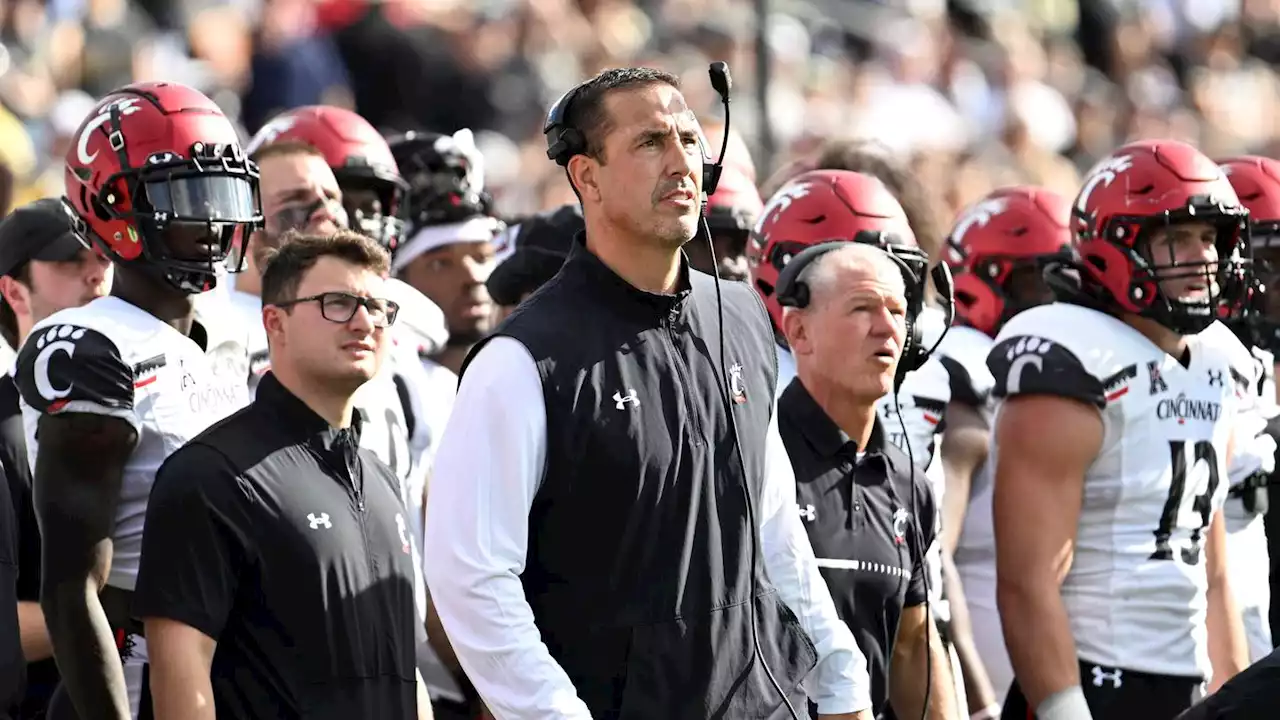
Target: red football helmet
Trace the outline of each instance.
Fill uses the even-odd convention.
[[[244,242],[261,223],[257,168],[240,148],[236,130],[214,103],[199,91],[177,83],[151,82],[124,86],[100,99],[78,130],[66,157],[65,202],[72,212],[75,232],[87,246],[93,246],[116,263],[127,264],[154,272],[184,293],[201,293],[216,286],[216,267],[224,262],[234,242]]]
[[[889,249],[909,248],[920,256],[924,267],[928,261],[916,249],[916,241],[903,210],[889,190],[875,177],[850,171],[820,170],[800,174],[787,183],[771,198],[762,211],[748,247],[748,255],[753,284],[761,295],[776,329],[781,328],[782,310],[775,293],[780,273],[790,259],[808,247],[825,242],[842,240],[868,243]],[[922,275],[925,267],[912,268]]]
[[[1099,299],[1120,310],[1149,317],[1175,332],[1190,334],[1200,332],[1226,312],[1240,309],[1249,287],[1248,215],[1220,168],[1195,148],[1175,140],[1131,142],[1096,165],[1086,176],[1073,207],[1073,226],[1080,258],[1081,279],[1088,290],[1102,294]],[[1162,228],[1192,222],[1207,222],[1216,228],[1217,263],[1175,261],[1173,257],[1152,258],[1150,237]],[[1167,297],[1160,287],[1161,281],[1186,280],[1203,277],[1209,296],[1203,301]]]
[[[1247,322],[1235,324],[1232,328],[1251,344],[1257,344],[1272,352],[1280,352],[1280,293],[1274,290],[1280,282],[1280,162],[1269,158],[1254,156],[1241,156],[1220,161],[1220,165],[1237,194],[1243,206],[1249,211],[1251,224],[1250,243],[1256,278],[1250,292]]]
[[[376,240],[392,251],[403,238],[405,199],[408,188],[387,142],[371,124],[355,112],[334,106],[306,106],[287,111],[275,117],[258,131],[248,145],[247,151],[251,156],[264,146],[275,142],[300,141],[317,148],[333,170],[343,192],[344,205],[354,229]]]
[[[1017,270],[1030,269],[1038,275],[1044,263],[1058,257],[1068,258],[1071,241],[1071,205],[1067,199],[1049,190],[1036,187],[1011,187],[996,190],[961,212],[947,239],[948,263],[953,268],[956,312],[962,322],[993,337],[1005,322],[1018,312],[1040,302],[1049,289],[1044,287],[1040,297],[1020,297],[1010,282]]]
[[[726,167],[715,193],[709,196],[707,204],[707,222],[712,233],[741,234],[744,242],[764,207],[758,189],[746,175]]]

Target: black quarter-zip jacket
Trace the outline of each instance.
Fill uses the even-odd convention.
[[[530,514],[530,536],[522,584],[544,642],[596,719],[776,718],[782,703],[755,661],[750,622],[752,533],[743,486],[744,476],[750,487],[756,523],[765,469],[765,438],[773,407],[776,366],[773,335],[761,302],[747,284],[722,281],[726,365],[721,367],[715,279],[683,265],[680,291],[672,295],[648,293],[631,286],[589,252],[580,234],[562,271],[514,312],[494,334],[514,338],[530,350],[542,382],[546,412],[546,465]],[[816,663],[813,645],[767,581],[762,558],[756,568],[756,615],[764,658],[781,686],[790,693]],[[743,447],[738,454],[728,412],[732,412]]]
[[[140,572],[134,598],[134,616],[167,618],[182,622],[217,640],[211,675],[218,718],[416,719],[415,646],[425,636],[414,603],[412,551],[396,476],[367,450],[359,449],[359,417],[346,429],[334,429],[267,373],[251,405],[208,429],[169,457],[157,473],[148,507]]]

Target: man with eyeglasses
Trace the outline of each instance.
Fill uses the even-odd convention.
[[[134,610],[143,621],[153,657],[151,685],[156,720],[194,720],[233,717],[373,718],[403,720],[431,717],[430,703],[415,664],[415,644],[425,636],[415,608],[413,555],[396,475],[359,442],[364,421],[353,405],[356,392],[377,374],[389,351],[390,331],[400,307],[385,298],[386,251],[364,235],[342,230],[329,235],[290,235],[266,261],[262,280],[263,322],[269,342],[271,366],[249,407],[207,430],[169,457],[157,473],[150,501]]]

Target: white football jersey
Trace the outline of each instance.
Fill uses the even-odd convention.
[[[170,325],[119,298],[109,296],[52,315],[34,327],[19,354],[16,371],[29,458],[33,469],[39,450],[36,429],[40,415],[68,412],[107,415],[128,421],[138,432],[138,445],[126,464],[113,534],[113,556],[107,584],[131,591],[136,581],[146,507],[155,472],[171,453],[219,420],[246,406],[249,400],[246,378],[248,363],[244,334],[215,319],[205,325],[199,313],[191,338],[179,332]]]
[[[996,597],[995,543],[992,512],[993,490],[992,463],[986,461],[975,470],[970,482],[969,501],[957,547],[953,559],[964,590],[975,648],[979,654],[996,693],[997,702],[1003,703],[1005,695],[1013,680],[1013,672],[1005,644]],[[991,428],[996,404],[992,394],[995,381],[986,365],[986,359],[994,343],[993,338],[971,327],[955,326],[947,334],[938,350],[939,358],[950,375],[952,403],[961,403],[976,410]]]
[[[1240,404],[1233,435],[1234,446],[1228,469],[1229,487],[1235,488],[1259,473],[1270,474],[1275,470],[1276,441],[1266,430],[1267,425],[1280,411],[1275,401],[1274,378],[1274,359],[1270,352],[1255,347],[1246,352],[1243,346],[1229,342],[1236,337],[1226,325],[1216,323],[1200,335],[1208,342],[1220,342],[1233,348],[1233,375],[1249,387]],[[1270,627],[1270,576],[1260,568],[1270,568],[1263,515],[1246,508],[1242,497],[1228,497],[1223,511],[1227,534],[1228,568],[1237,605],[1242,617],[1252,661],[1257,661],[1273,651]]]
[[[1073,561],[1060,589],[1080,659],[1103,666],[1173,676],[1210,677],[1206,627],[1207,583],[1203,546],[1212,515],[1223,506],[1227,489],[1227,452],[1242,388],[1231,371],[1232,352],[1225,340],[1209,342],[1199,336],[1188,337],[1189,357],[1186,367],[1122,321],[1094,310],[1070,304],[1056,303],[1027,310],[1006,323],[987,359],[999,401],[1011,395],[1059,395],[1094,405],[1100,411],[1104,433],[1100,452],[1086,472]],[[993,439],[991,459],[998,464],[1000,447]]]

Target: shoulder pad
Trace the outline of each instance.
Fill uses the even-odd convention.
[[[1036,335],[1019,335],[1000,340],[987,356],[987,365],[994,379],[993,395],[998,398],[1019,395],[1054,395],[1068,398],[1103,408],[1107,404],[1103,382],[1089,372],[1075,354],[1061,344]]]
[[[991,338],[969,327],[959,326],[951,329],[944,338],[936,353],[943,367],[947,370],[952,401],[978,408],[985,405],[992,391],[994,381],[986,364],[986,358],[994,343]]]
[[[23,400],[41,413],[54,413],[67,409],[79,412],[98,412],[102,414],[114,414],[132,411],[134,398],[133,372],[122,358],[119,350],[113,341],[98,331],[70,324],[54,324],[36,330],[25,342],[18,356],[16,381]]]

